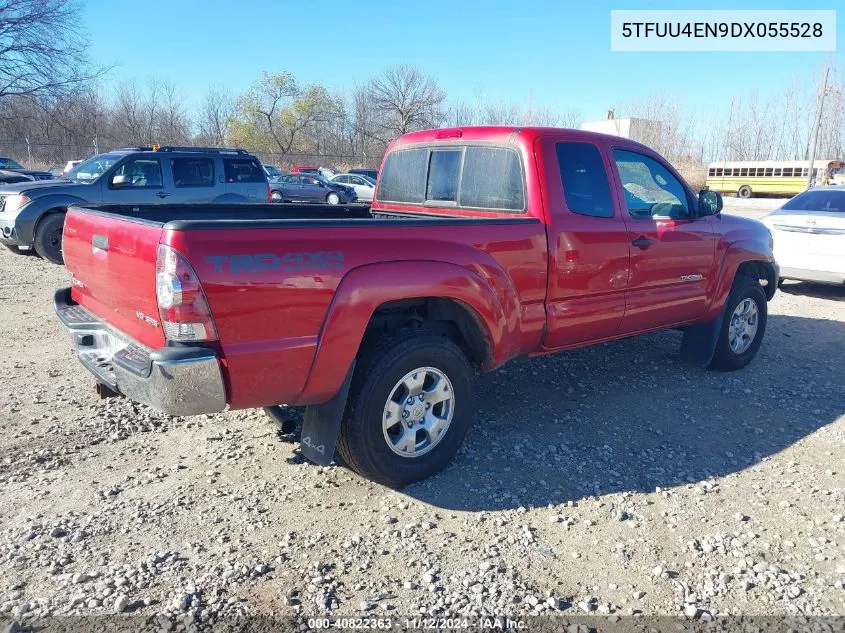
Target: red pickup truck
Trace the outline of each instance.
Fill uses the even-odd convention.
[[[727,371],[745,366],[756,354],[766,327],[767,303],[777,288],[778,274],[768,230],[758,222],[720,214],[722,197],[711,191],[695,194],[671,166],[648,147],[620,138],[563,129],[471,127],[410,133],[389,144],[372,208],[278,205],[69,208],[64,229],[64,259],[73,283],[56,293],[56,310],[103,395],[122,395],[177,416],[263,406],[273,414],[281,403],[306,407],[300,448],[309,459],[324,464],[332,460],[336,445],[346,464],[364,476],[399,487],[438,472],[454,456],[473,419],[473,370],[490,371],[518,355],[539,355],[666,328],[682,329],[681,356],[699,365]]]

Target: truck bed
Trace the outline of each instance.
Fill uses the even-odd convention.
[[[523,216],[508,216],[496,218],[482,218],[443,213],[441,209],[437,213],[415,212],[372,212],[369,207],[358,205],[226,203],[222,204],[130,205],[86,205],[75,208],[89,214],[120,217],[125,220],[156,225],[166,230],[261,228],[279,228],[301,226],[315,227],[326,226],[370,226],[398,220],[429,225],[434,222],[440,225],[475,223],[495,224],[527,222],[536,223],[536,219]]]

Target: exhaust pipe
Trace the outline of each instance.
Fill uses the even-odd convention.
[[[297,427],[297,421],[291,416],[287,410],[279,406],[264,407],[264,410],[277,426],[280,432],[285,435],[294,433]]]
[[[116,397],[119,397],[121,394],[114,390],[106,384],[102,383],[97,383],[95,390],[97,395],[100,399],[104,399]]]

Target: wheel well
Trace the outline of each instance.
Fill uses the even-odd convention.
[[[766,294],[767,300],[771,300],[776,290],[778,281],[776,277],[774,268],[769,262],[755,261],[746,261],[739,265],[736,275],[743,275],[760,281]]]
[[[67,212],[67,207],[54,207],[44,211],[38,218],[33,228],[32,236],[34,240],[40,227],[42,223],[47,217],[58,214],[63,214]]]
[[[475,312],[463,303],[453,299],[433,297],[406,299],[387,302],[378,306],[371,317],[364,335],[365,340],[402,327],[424,329],[447,336],[458,345],[474,366],[485,366],[492,358],[492,346],[483,323]]]

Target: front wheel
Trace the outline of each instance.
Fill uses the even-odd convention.
[[[326,200],[328,204],[336,205],[340,203],[340,198],[338,194],[333,192],[328,194]]]
[[[725,307],[725,315],[719,335],[715,353],[710,367],[722,371],[733,371],[746,366],[755,356],[760,346],[765,332],[767,320],[767,305],[765,293],[758,280],[741,275],[736,278]]]
[[[338,446],[338,450],[345,463],[359,474],[379,483],[396,488],[424,479],[442,470],[456,454],[473,420],[474,410],[472,399],[472,368],[461,350],[448,338],[415,330],[402,330],[383,340],[360,358],[356,367]]]
[[[283,201],[281,192],[275,190],[271,192],[271,201],[275,203],[279,203]]]
[[[65,217],[65,213],[54,213],[43,218],[38,224],[34,241],[34,247],[39,256],[55,264],[64,264],[62,249],[62,236]]]

